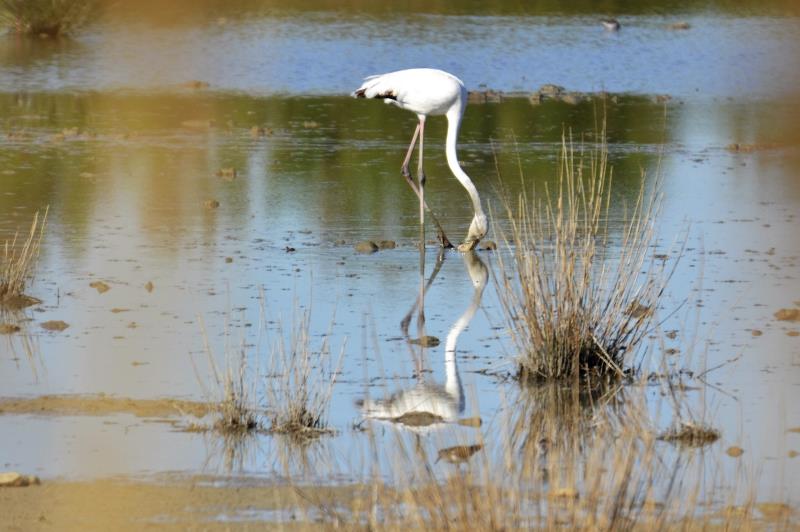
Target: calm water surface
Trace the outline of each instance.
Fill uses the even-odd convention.
[[[392,17],[320,11],[160,25],[106,21],[69,42],[0,41],[0,238],[27,227],[34,212],[49,205],[48,226],[32,294],[44,302],[24,313],[27,334],[0,338],[0,387],[3,396],[103,393],[136,398],[171,397],[204,398],[191,359],[207,375],[201,321],[217,358],[222,360],[227,319],[233,336],[258,345],[259,287],[264,289],[269,320],[289,322],[296,307],[310,309],[315,346],[330,329],[334,352],[344,345],[344,362],[331,407],[331,422],[339,433],[308,452],[332,469],[316,473],[326,482],[358,477],[369,453],[364,436],[350,427],[362,419],[354,401],[415,385],[413,362],[399,325],[416,300],[420,284],[417,203],[398,173],[415,117],[388,106],[345,97],[366,74],[423,62],[457,72],[471,89],[529,90],[551,81],[575,90],[620,92],[614,99],[532,105],[524,97],[468,107],[461,134],[459,156],[487,203],[498,209],[497,183],[518,191],[520,169],[539,190],[555,174],[562,131],[591,143],[604,104],[614,184],[610,223],[612,243],[645,175],[662,175],[664,201],[657,252],[669,251],[674,237],[688,233],[687,247],[659,312],[679,337],[653,349],[693,350],[692,357],[675,356],[674,367],[709,372],[708,385],[688,395],[694,412],[722,431],[722,439],[707,449],[708,470],[734,475],[742,464],[759,474],[759,497],[800,502],[798,461],[786,453],[800,449],[800,435],[786,432],[800,423],[795,405],[800,383],[800,341],[796,324],[774,321],[774,311],[797,304],[800,242],[796,228],[800,199],[797,98],[793,94],[799,41],[797,19],[720,13],[687,13],[692,28],[682,33],[664,29],[674,19],[651,14],[631,16],[619,34],[605,34],[592,14],[538,16],[412,13]],[[266,476],[283,470],[279,456],[297,461],[279,440],[264,436],[232,466],[214,439],[122,414],[105,418],[0,415],[4,468],[68,478],[227,470]],[[424,441],[434,449],[482,437],[488,441],[516,387],[497,376],[514,370],[493,283],[488,283],[476,314],[458,338],[458,367],[466,394],[466,415],[481,415],[485,428],[447,427]],[[428,126],[426,195],[453,240],[463,237],[471,217],[466,195],[447,170],[443,153],[444,123],[433,118]],[[449,251],[426,297],[426,332],[443,340],[476,296],[469,263]],[[445,382],[444,343],[426,350],[427,380]],[[399,247],[367,256],[355,254],[351,245],[363,239],[395,240]],[[660,425],[670,422],[670,413],[654,387],[647,396]],[[44,333],[38,323],[62,318],[71,325],[63,333]],[[385,425],[377,437],[391,449],[397,429]],[[731,444],[747,450],[738,462],[723,453]],[[477,259],[493,272],[497,257],[482,251]],[[430,276],[437,255],[429,244],[424,275]],[[215,175],[221,168],[235,168],[238,176],[230,182]],[[731,152],[730,143],[758,145],[752,153]],[[179,86],[195,78],[211,85],[201,91]],[[102,295],[88,284],[99,279],[112,287]],[[655,102],[654,93],[674,96],[665,103]],[[252,126],[265,128],[265,136],[251,135]],[[663,443],[667,456],[679,453]]]

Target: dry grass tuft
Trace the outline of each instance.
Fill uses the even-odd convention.
[[[200,377],[193,359],[192,360],[196,375],[212,408],[214,419],[212,429],[225,436],[235,436],[246,435],[258,431],[261,427],[258,405],[256,399],[258,385],[257,376],[251,373],[248,366],[245,339],[241,338],[240,343],[234,348],[226,343],[230,337],[229,324],[225,324],[225,368],[221,371],[218,367],[201,320],[204,343],[212,378],[212,388],[207,387],[204,380]],[[194,426],[193,430],[204,430],[206,427]]]
[[[24,34],[53,37],[71,32],[86,24],[99,13],[101,6],[100,0],[0,0],[0,21],[18,33]]]
[[[511,256],[501,254],[498,259],[499,273],[496,278],[504,315],[519,354],[520,378],[549,380],[597,375],[622,376],[636,348],[649,329],[658,300],[669,277],[663,264],[654,261],[650,247],[654,240],[654,223],[659,207],[658,192],[646,193],[644,181],[630,213],[613,248],[618,254],[610,252],[608,218],[611,195],[611,170],[608,165],[605,139],[596,150],[576,152],[573,142],[565,137],[562,142],[557,190],[551,191],[547,186],[535,204],[524,191],[515,202],[506,196],[504,206],[510,226],[510,233],[500,233]]]
[[[336,369],[325,371],[324,366],[326,359],[330,365],[330,351],[327,335],[317,353],[311,349],[310,324],[310,313],[305,311],[294,318],[289,338],[285,337],[280,327],[278,337],[270,349],[270,366],[266,389],[266,401],[270,408],[270,420],[269,431],[276,433],[287,434],[300,439],[306,439],[334,432],[328,427],[327,418],[331,398],[337,375],[343,359],[341,351]]]
[[[21,307],[36,301],[24,294],[27,282],[32,278],[34,265],[39,255],[41,242],[46,224],[48,209],[44,213],[41,217],[38,210],[35,214],[26,240],[18,244],[18,234],[10,241],[4,242],[2,255],[0,259],[0,306]]]

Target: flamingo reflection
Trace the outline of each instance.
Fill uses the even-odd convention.
[[[415,357],[417,382],[413,387],[399,391],[387,397],[379,399],[366,398],[361,404],[363,415],[368,418],[389,420],[413,427],[424,427],[439,423],[457,421],[464,410],[464,396],[461,380],[458,371],[456,349],[459,336],[471,321],[480,306],[482,296],[488,280],[488,269],[474,251],[463,253],[464,264],[474,288],[469,306],[455,322],[448,333],[445,344],[445,382],[442,384],[426,381],[421,370],[421,357]],[[422,310],[425,292],[432,282],[441,267],[441,254],[428,283],[423,287],[417,300],[412,308],[401,323],[401,328],[410,346],[413,341],[408,338],[408,328],[413,312],[419,307],[419,315],[423,316]],[[424,329],[420,327],[420,337],[417,341],[421,346],[421,350],[431,342],[419,341],[424,338]]]

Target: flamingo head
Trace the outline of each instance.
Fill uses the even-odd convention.
[[[488,233],[488,222],[487,218],[482,212],[474,216],[469,228],[467,237],[462,244],[457,247],[461,251],[468,251],[474,249],[478,242]]]

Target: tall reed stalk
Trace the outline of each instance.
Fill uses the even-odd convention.
[[[41,242],[46,224],[48,209],[44,213],[41,217],[38,210],[35,214],[27,238],[20,243],[18,233],[9,241],[5,241],[0,259],[0,305],[16,305],[20,299],[25,297],[24,292],[27,284],[33,276],[33,269],[39,254]]]
[[[522,377],[547,380],[569,378],[592,374],[622,376],[637,346],[646,334],[668,277],[663,264],[653,260],[651,247],[655,234],[655,221],[659,208],[657,185],[647,194],[644,179],[622,229],[620,241],[612,247],[609,241],[609,220],[612,172],[608,164],[608,151],[604,134],[599,146],[592,150],[576,152],[572,140],[564,136],[562,140],[556,191],[545,186],[543,195],[532,195],[525,188],[515,201],[505,195],[503,205],[510,229],[506,232],[498,231],[509,253],[499,255],[499,274],[496,278],[502,309],[518,353],[519,372]]]

